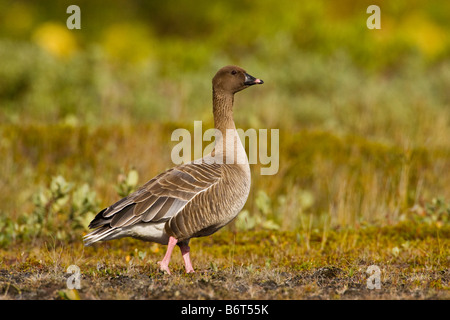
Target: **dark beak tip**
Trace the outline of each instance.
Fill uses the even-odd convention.
[[[263,84],[264,82],[263,80],[259,79],[255,79],[253,80],[244,82],[244,84],[249,86],[259,84]]]
[[[263,84],[264,82],[263,80],[256,78],[246,73],[245,74],[245,80],[244,84],[247,85]]]

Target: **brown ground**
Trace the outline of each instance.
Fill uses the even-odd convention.
[[[31,247],[21,244],[0,251],[0,299],[7,299],[192,299],[446,299],[450,299],[449,242],[445,229],[438,234],[431,230],[416,232],[415,239],[399,238],[398,230],[390,228],[374,232],[329,232],[325,246],[321,237],[312,234],[308,245],[294,241],[296,235],[292,233],[270,232],[251,232],[234,234],[228,231],[222,231],[209,238],[192,240],[191,245],[195,274],[185,274],[180,253],[175,249],[171,264],[172,276],[158,271],[156,262],[164,255],[165,247],[132,240],[120,240],[85,248],[79,243],[69,244],[47,244]],[[67,289],[67,280],[72,274],[66,273],[68,266],[73,264],[79,266],[81,288],[75,292]],[[369,289],[366,284],[370,276],[366,271],[371,264],[380,267],[380,289]]]

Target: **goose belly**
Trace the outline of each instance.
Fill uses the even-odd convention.
[[[154,242],[166,245],[168,242],[169,237],[164,229],[165,222],[155,223],[148,223],[142,222],[122,229],[121,234],[122,232],[122,237],[126,236],[134,238],[145,241]]]

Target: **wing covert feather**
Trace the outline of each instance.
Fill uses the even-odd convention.
[[[192,162],[187,164],[176,167],[160,174],[143,185],[140,189],[100,212],[91,223],[89,227],[93,228],[105,225],[109,225],[114,228],[130,226],[139,222],[152,222],[168,220],[179,212],[198,194],[208,189],[219,181],[222,173],[220,164],[208,164],[204,163],[198,164]]]

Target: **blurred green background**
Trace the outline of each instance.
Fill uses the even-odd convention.
[[[240,116],[240,124],[247,119],[268,125],[295,124],[302,123],[349,127],[347,113],[367,111],[377,118],[381,111],[349,109],[348,104],[359,105],[359,109],[370,109],[375,104],[390,104],[389,113],[416,113],[417,104],[430,103],[430,108],[436,109],[449,102],[448,77],[448,58],[450,51],[450,4],[446,1],[267,1],[211,1],[201,0],[194,3],[187,1],[113,1],[106,4],[100,1],[77,1],[81,9],[82,30],[66,29],[67,8],[73,1],[0,1],[1,46],[0,95],[2,123],[31,122],[57,122],[69,117],[95,124],[106,121],[180,119],[188,115],[194,119],[209,117],[210,79],[218,68],[227,64],[238,64],[267,81],[263,94],[252,92],[253,105],[264,105],[262,112],[252,109]],[[368,30],[366,8],[371,4],[378,4],[381,9],[382,30]],[[409,93],[397,98],[394,92]],[[271,111],[268,105],[277,106],[277,111]]]
[[[285,0],[175,1],[0,1],[0,190],[0,215],[6,219],[0,226],[18,234],[18,219],[27,224],[27,218],[42,204],[36,199],[58,174],[77,185],[87,183],[96,194],[93,207],[88,210],[94,211],[118,199],[114,186],[118,177],[136,167],[140,184],[170,166],[171,131],[179,126],[192,129],[194,119],[212,126],[211,101],[211,78],[220,67],[235,63],[265,81],[264,85],[236,96],[235,121],[239,128],[280,128],[280,172],[275,176],[259,177],[259,167],[254,165],[252,192],[239,225],[243,228],[261,225],[270,228],[300,228],[315,216],[318,226],[356,226],[362,223],[395,223],[413,214],[441,223],[448,220],[428,208],[440,198],[445,218],[449,211],[445,201],[450,198],[450,1],[440,1],[289,1]],[[81,30],[66,29],[67,7],[73,3],[81,7]],[[381,7],[381,30],[368,30],[366,8],[373,3]],[[43,223],[53,212],[44,204]]]

